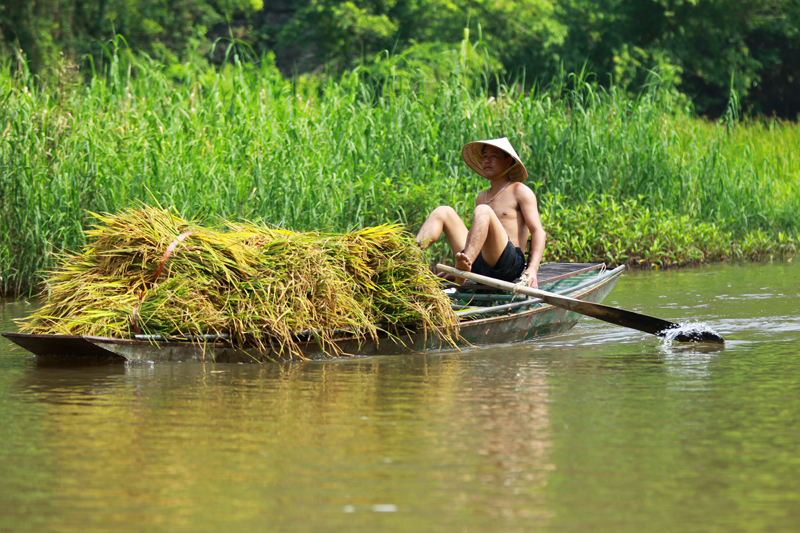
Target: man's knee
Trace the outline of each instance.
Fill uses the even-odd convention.
[[[444,221],[451,219],[458,216],[457,212],[450,206],[439,206],[432,211],[430,217],[438,219]]]
[[[439,206],[433,210],[434,213],[438,213],[444,215],[456,214],[456,212],[452,207],[443,205],[444,206]]]
[[[496,216],[494,212],[491,207],[485,204],[477,205],[473,213],[473,220],[474,220],[480,217],[489,217]]]

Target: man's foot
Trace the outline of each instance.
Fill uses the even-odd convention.
[[[455,257],[455,266],[457,269],[469,272],[471,271],[472,262],[462,249],[462,252],[457,253]],[[463,285],[465,281],[465,278],[456,276],[455,279],[455,283],[458,285]]]

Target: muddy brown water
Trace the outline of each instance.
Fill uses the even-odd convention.
[[[630,272],[623,277],[605,302],[678,322],[704,321],[727,339],[725,346],[667,345],[654,337],[586,318],[572,331],[532,343],[408,356],[269,365],[174,364],[109,366],[88,368],[42,368],[3,339],[0,348],[0,531],[523,531],[639,532],[644,531],[800,531],[800,264],[786,263],[726,265],[662,272]],[[33,304],[4,300],[0,306],[0,330],[14,329],[10,319],[29,313]]]

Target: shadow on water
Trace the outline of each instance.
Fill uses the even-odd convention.
[[[30,361],[29,371],[24,372],[22,379],[17,382],[17,390],[21,397],[49,403],[61,403],[61,402],[90,404],[97,401],[101,401],[105,397],[116,393],[122,378],[126,376],[126,368],[122,365],[91,366],[77,367],[73,365],[56,367],[48,366],[41,367],[36,361]]]

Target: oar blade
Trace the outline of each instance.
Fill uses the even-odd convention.
[[[679,325],[675,328],[670,328],[656,334],[663,337],[671,341],[698,343],[720,344],[724,344],[724,338],[712,330],[705,328],[700,329],[692,327],[688,328]]]
[[[655,317],[595,303],[581,301],[572,299],[575,303],[570,305],[569,309],[575,312],[589,316],[603,321],[655,335],[659,335],[664,330],[680,327],[677,324]],[[549,297],[541,297],[547,302],[560,307],[564,307],[552,301],[553,299]]]

